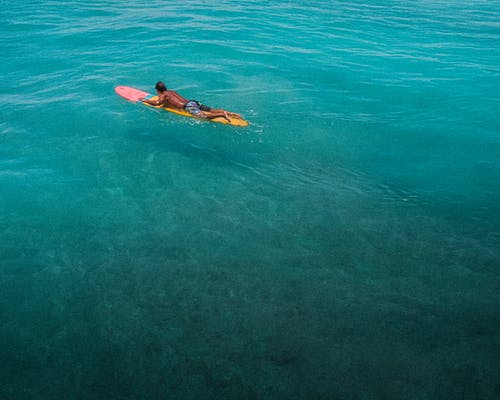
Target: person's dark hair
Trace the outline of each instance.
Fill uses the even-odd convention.
[[[167,89],[164,83],[160,81],[158,82],[157,82],[155,86],[156,90],[161,91],[159,92],[163,92],[167,90]]]

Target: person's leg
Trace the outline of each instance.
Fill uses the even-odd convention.
[[[241,115],[236,113],[227,111],[222,109],[215,109],[211,108],[210,111],[212,112],[221,113],[225,113],[231,117],[242,118]]]
[[[210,119],[221,118],[219,117],[226,119],[229,123],[230,121],[230,119],[226,111],[222,110],[217,110],[211,109],[211,111],[203,111],[205,118]]]

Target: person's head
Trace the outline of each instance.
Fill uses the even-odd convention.
[[[164,83],[160,81],[156,83],[155,87],[157,91],[161,93],[167,90],[167,89]]]

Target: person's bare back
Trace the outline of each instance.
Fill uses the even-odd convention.
[[[168,107],[179,109],[183,109],[187,103],[189,101],[183,97],[176,92],[172,90],[167,90],[159,96],[162,98],[163,104]]]

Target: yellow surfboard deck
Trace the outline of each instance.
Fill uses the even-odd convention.
[[[223,124],[228,124],[233,126],[237,126],[244,127],[249,125],[249,122],[241,118],[233,117],[232,118],[229,114],[230,122],[225,119],[226,118],[219,117],[212,119],[201,118],[193,115],[186,111],[170,108],[163,106],[153,106],[143,102],[144,105],[155,108],[160,109],[174,113],[183,116],[197,119],[211,122],[215,122]],[[149,99],[156,100],[158,96],[154,96]]]

